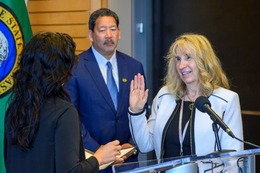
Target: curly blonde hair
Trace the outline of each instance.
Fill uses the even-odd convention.
[[[173,42],[169,49],[168,53],[166,57],[167,65],[167,73],[164,79],[164,82],[168,89],[170,93],[171,93],[177,98],[181,98],[185,95],[186,91],[186,85],[181,79],[177,71],[175,59],[177,55],[176,56],[177,48],[181,52],[185,53],[188,49],[191,53],[191,56],[194,57],[195,62],[199,70],[199,76],[200,90],[201,94],[205,96],[209,96],[215,88],[221,87],[229,89],[229,82],[224,71],[221,66],[221,62],[216,55],[210,43],[206,37],[202,35],[190,33],[188,33],[180,36]]]

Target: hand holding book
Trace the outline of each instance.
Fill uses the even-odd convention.
[[[99,162],[100,166],[100,170],[104,169],[113,164],[116,164],[123,163],[125,159],[126,159],[136,152],[136,148],[129,144],[123,144],[122,146],[118,145],[120,149],[116,150],[112,149],[114,144],[115,145],[116,145],[118,141],[116,139],[116,142],[112,142],[100,147],[108,147],[107,150],[102,153],[103,155],[106,154],[106,160],[100,161]],[[100,157],[97,152],[98,152],[98,149],[96,153],[94,153],[90,151],[85,149],[85,155],[86,159],[92,156],[95,156],[98,160],[103,160],[101,159],[97,158]],[[119,152],[116,154],[115,153],[115,152]],[[116,158],[114,156],[116,155]],[[129,148],[126,148],[127,147]],[[107,153],[104,153],[105,152]]]

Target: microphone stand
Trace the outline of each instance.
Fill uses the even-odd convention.
[[[218,130],[217,123],[213,121],[212,125],[212,129],[213,129],[216,141],[218,151],[222,151],[219,137],[218,132]]]
[[[212,124],[212,129],[213,129],[216,141],[217,149],[217,151],[210,154],[208,155],[214,154],[218,154],[223,153],[237,151],[235,150],[222,150],[220,141],[218,133],[218,129],[219,130],[216,122],[214,120]]]

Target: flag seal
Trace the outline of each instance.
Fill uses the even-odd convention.
[[[17,70],[19,62],[19,56],[24,46],[24,40],[22,30],[15,14],[9,7],[4,4],[0,2],[0,57],[0,98],[8,94],[14,83],[13,80],[13,75],[16,70]]]

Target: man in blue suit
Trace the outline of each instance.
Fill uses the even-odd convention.
[[[123,149],[134,145],[130,134],[128,116],[130,82],[137,73],[144,75],[142,64],[133,58],[123,53],[116,50],[117,45],[120,38],[119,19],[116,13],[106,8],[101,8],[91,14],[89,21],[89,38],[92,43],[90,48],[79,55],[79,62],[70,79],[66,86],[69,92],[71,98],[79,112],[82,128],[82,134],[85,148],[91,151],[95,152],[100,146],[116,139],[120,141]],[[109,91],[107,87],[107,64],[108,60],[112,65],[113,76],[118,92],[117,106],[114,105]],[[137,155],[133,155],[125,161],[137,161]],[[106,172],[111,172],[111,169],[107,169]]]

